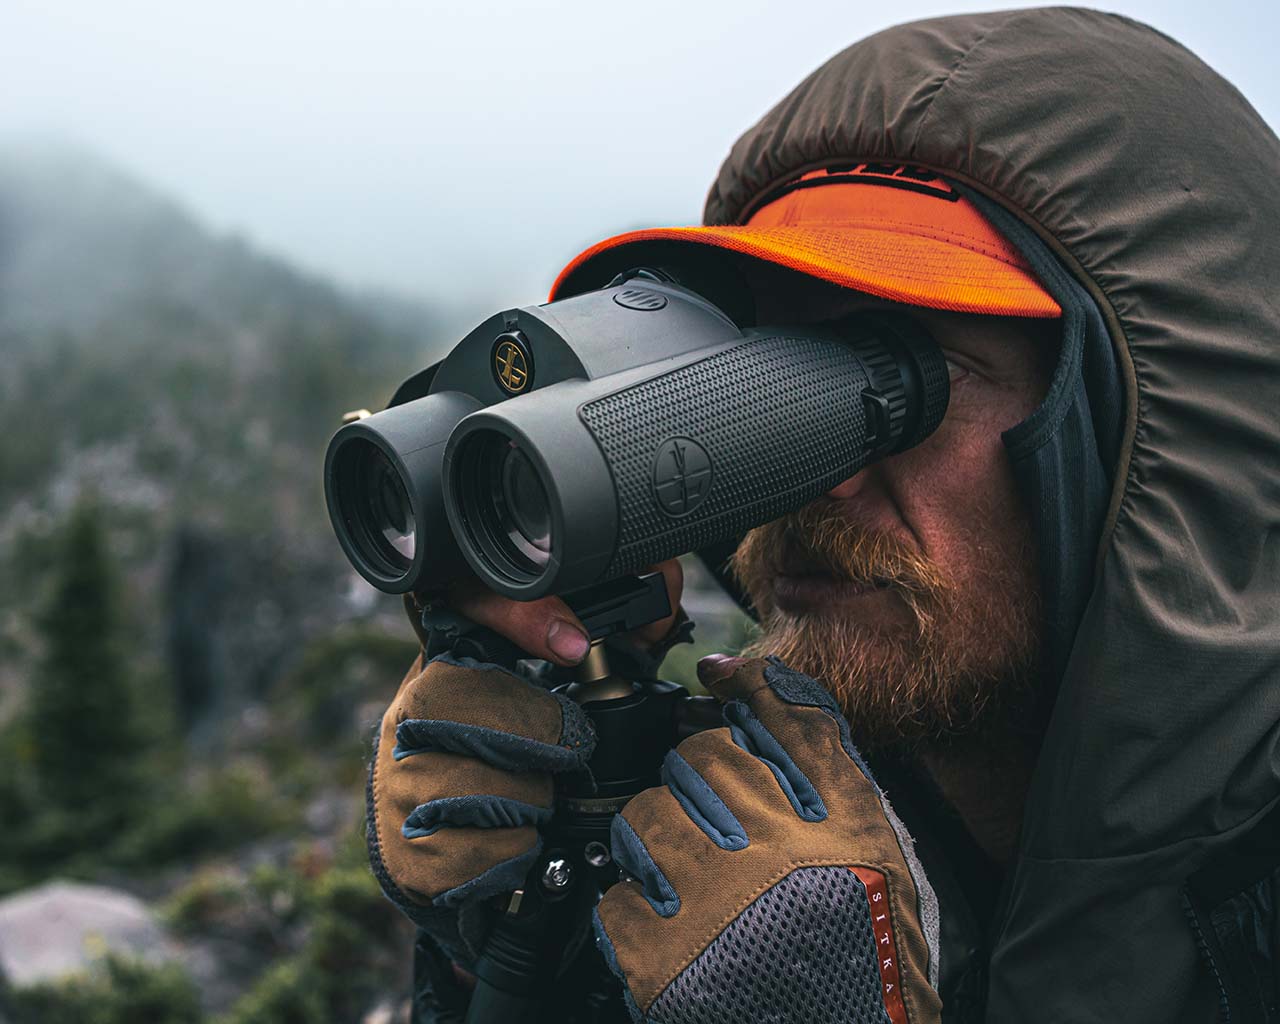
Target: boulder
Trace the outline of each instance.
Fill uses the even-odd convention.
[[[157,919],[144,903],[125,891],[103,886],[56,880],[0,899],[0,972],[12,986],[25,986],[84,970],[110,951],[153,964],[175,958],[177,954]]]

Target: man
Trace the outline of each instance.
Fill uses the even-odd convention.
[[[870,468],[810,506],[746,536],[731,563],[764,628],[754,652],[781,659],[712,661],[702,669],[729,726],[687,740],[666,767],[665,785],[633,799],[615,827],[614,854],[630,876],[601,902],[596,936],[640,1020],[1008,1020],[1275,1020],[1280,999],[1280,594],[1280,365],[1273,279],[1280,266],[1280,143],[1237,92],[1174,42],[1126,19],[1085,10],[1049,9],[939,19],[896,28],[855,44],[818,70],[736,144],[708,198],[704,228],[627,235],[585,252],[557,281],[557,297],[602,284],[614,270],[653,256],[716,250],[750,280],[760,322],[824,322],[882,301],[909,305],[950,355],[954,397],[943,426],[919,448]],[[513,889],[530,861],[558,772],[577,769],[590,744],[571,707],[481,664],[448,658],[411,673],[385,721],[371,784],[371,843],[383,886],[421,925],[434,961],[469,965],[491,919],[472,896]],[[536,656],[571,665],[586,649],[568,610],[553,600],[518,606],[460,585],[449,602]],[[680,629],[667,621],[632,639],[658,658]],[[721,572],[731,551],[701,552]]]

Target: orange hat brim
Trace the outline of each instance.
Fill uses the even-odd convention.
[[[935,196],[862,182],[841,185],[833,183],[790,193],[759,211],[747,225],[675,227],[636,230],[607,239],[582,252],[560,273],[550,293],[554,299],[566,281],[594,259],[636,243],[671,241],[719,247],[888,300],[949,311],[1051,319],[1062,315],[1059,305],[1036,279],[1021,256],[989,225],[973,205],[956,195],[942,202]]]

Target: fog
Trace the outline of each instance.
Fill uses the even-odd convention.
[[[351,286],[385,288],[453,306],[540,300],[559,267],[588,243],[630,226],[697,221],[707,187],[733,139],[816,65],[851,41],[897,21],[1000,4],[777,2],[604,4],[577,1],[555,4],[336,2],[115,0],[111,3],[8,0],[0,7],[0,140],[33,137],[69,140],[107,158],[173,196],[218,230],[239,232],[267,249]],[[1153,24],[1185,43],[1235,83],[1273,125],[1280,119],[1280,91],[1273,64],[1279,5],[1133,2],[1107,6]]]

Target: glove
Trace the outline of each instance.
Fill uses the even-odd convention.
[[[497,665],[441,653],[421,668],[421,658],[414,664],[384,716],[372,762],[367,792],[370,863],[385,893],[456,962],[469,967],[478,955],[497,912],[486,898],[519,888],[542,846],[537,828],[552,818],[555,774],[584,770],[595,744],[593,729],[577,705]]]
[[[906,832],[851,742],[849,727],[831,697],[818,683],[773,659],[738,661],[732,672],[706,684],[721,704],[726,727],[696,734],[666,756],[662,787],[647,790],[630,801],[613,823],[613,856],[628,876],[602,898],[595,915],[597,942],[611,968],[623,981],[630,1011],[637,1024],[739,1024],[750,1021],[858,1024],[934,1024],[941,1019],[937,986],[939,935],[937,903]]]

